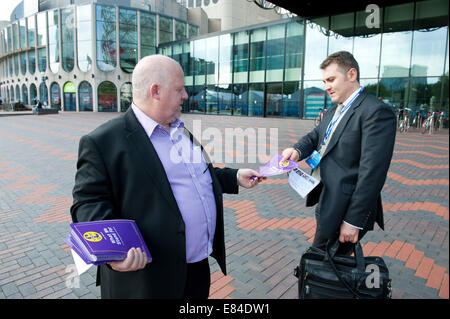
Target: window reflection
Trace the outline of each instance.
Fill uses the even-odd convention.
[[[347,51],[351,53],[353,50],[353,33],[354,17],[354,13],[347,13],[345,14],[331,16],[330,27],[329,45],[328,54],[331,54],[338,51]]]
[[[21,102],[22,100],[22,98],[20,88],[18,84],[17,84],[15,88],[15,92],[16,100],[17,101]]]
[[[40,48],[42,49],[38,49],[38,66],[39,72],[45,72],[46,70],[47,61],[46,60],[46,48]]]
[[[283,96],[282,117],[299,117],[300,92],[300,81],[293,81],[291,82],[284,82],[283,89]]]
[[[409,77],[410,57],[412,38],[412,30],[413,9],[414,3],[408,3],[410,4],[398,5],[385,8],[384,13],[385,22],[384,23],[382,39],[382,47],[380,71],[380,77],[384,78],[389,77]]]
[[[59,34],[58,19],[59,19],[58,10],[49,11],[48,18],[48,34],[49,40],[48,39],[49,58],[49,67],[53,73],[57,73],[59,70],[59,41],[58,32]]]
[[[27,29],[28,37],[28,47],[34,48],[36,46],[35,34],[36,30],[36,16],[32,16],[27,18],[27,22],[28,30]],[[35,49],[28,51],[28,69],[31,74],[34,74],[36,69],[36,58]]]
[[[219,85],[217,89],[217,94],[219,113],[220,114],[232,115],[232,101],[233,97],[232,94],[232,89],[231,85]]]
[[[50,87],[50,94],[51,96],[50,100],[51,104],[51,108],[56,108],[61,109],[61,94],[60,87],[58,83],[54,82]]]
[[[92,86],[86,81],[82,81],[84,82],[81,82],[78,88],[78,92],[79,108],[80,111],[93,111],[93,103],[92,90]]]
[[[159,43],[163,43],[173,41],[173,36],[172,32],[173,28],[172,23],[172,19],[161,16],[159,16]]]
[[[46,83],[42,82],[39,86],[39,99],[40,101],[44,106],[48,105],[48,89]]]
[[[24,75],[26,74],[27,61],[25,60],[27,60],[26,55],[26,53],[21,53],[20,56],[20,64],[21,74]]]
[[[285,75],[284,81],[299,81],[301,78],[302,65],[303,51],[303,38],[304,28],[303,21],[287,23],[286,38],[286,52]]]
[[[14,60],[14,75],[19,76],[19,59],[18,54],[15,54],[13,58]]]
[[[28,92],[27,86],[24,83],[22,86],[22,101],[24,105],[29,105]]]
[[[409,98],[408,107],[414,110],[425,110],[430,112],[439,110],[441,105],[440,100],[442,85],[442,81],[440,77],[425,77],[421,78],[411,78],[410,83]]]
[[[264,84],[262,83],[253,83],[249,84],[249,90],[248,111],[248,116],[261,116],[263,115],[264,103]]]
[[[96,5],[96,31],[97,53],[97,65],[100,70],[107,72],[114,71],[116,64],[116,12],[114,7],[100,5]]]
[[[184,22],[179,21],[175,20],[175,40],[181,40],[186,39],[186,23]]]
[[[200,86],[193,86],[191,89],[189,101],[189,108],[190,112],[197,113],[205,113],[206,108],[205,103],[205,91],[204,86],[198,85]]]
[[[304,81],[303,96],[303,118],[312,119],[316,118],[320,111],[327,107],[326,101],[330,104],[329,102],[331,101],[326,93],[323,88],[323,81]]]
[[[244,31],[233,34],[234,41],[233,50],[233,83],[247,83],[248,79],[248,70],[249,48],[249,31]]]
[[[360,77],[364,78],[378,77],[381,39],[380,29],[374,28],[366,28],[366,20],[368,13],[364,11],[356,12],[356,20],[353,55],[358,62],[360,73]]]
[[[283,77],[284,61],[285,33],[285,28],[286,24],[277,25],[268,27],[267,31],[266,52],[266,82],[282,81]]]
[[[378,80],[376,78],[374,79],[360,79],[360,84],[368,94],[372,95],[376,97],[377,97]]]
[[[140,33],[141,41],[141,57],[142,57],[156,53],[156,16],[152,14],[141,12],[140,15],[140,26],[141,30]]]
[[[233,40],[231,34],[224,34],[219,37],[219,47],[220,45],[219,54],[220,59],[219,64],[219,76],[218,83],[223,84],[228,84],[232,82],[232,77],[231,79],[232,71],[232,48]]]
[[[328,17],[325,18],[315,19],[307,22],[306,26],[305,61],[304,70],[305,68],[304,79],[307,80],[322,80],[322,73],[319,66],[322,62],[327,56],[327,43]]]
[[[12,26],[13,45],[13,50],[17,50],[19,47],[19,36],[18,23],[14,23]]]
[[[189,24],[189,37],[194,37],[198,35],[198,27]]]
[[[219,45],[219,37],[214,37],[206,39],[206,78],[207,84],[214,84],[218,82],[218,70],[219,66],[218,61],[219,55],[218,57]]]
[[[130,10],[119,8],[119,32],[120,54],[120,65],[123,71],[130,73],[132,72],[137,62],[137,14],[135,10]]]
[[[62,24],[61,22],[62,29],[62,33],[61,37],[62,41],[62,66],[65,71],[68,72],[72,71],[74,67],[74,28],[75,30],[74,12],[73,8],[61,9],[61,14]]]
[[[37,51],[38,64],[38,68],[39,72],[45,72],[47,67],[47,55],[46,48],[40,46],[46,46],[47,44],[47,38],[46,34],[47,26],[47,14],[46,12],[42,12],[37,15],[37,44],[40,48]]]
[[[205,95],[206,113],[209,114],[213,114],[218,113],[218,95],[216,90],[216,86],[212,85],[210,85],[206,87]]]
[[[83,72],[87,72],[91,69],[92,61],[92,54],[91,43],[92,39],[91,32],[91,7],[92,6],[88,5],[77,7],[77,38],[78,60],[78,65],[79,69]]]
[[[439,27],[441,28],[427,29],[423,29],[414,31],[414,35],[411,71],[411,76],[440,76],[443,72],[443,67],[442,62],[445,58],[445,47],[446,43],[442,39],[446,38],[448,27]]]
[[[391,106],[396,110],[400,109],[405,107],[406,103],[407,90],[408,86],[408,78],[382,78],[379,83],[379,98],[387,104]]]
[[[207,40],[203,39],[193,41],[193,51],[191,47],[191,52],[193,52],[193,67],[194,81],[195,85],[201,85],[205,84],[206,66],[205,62],[206,56],[206,41]]]
[[[19,26],[18,24],[19,30],[19,34],[20,48],[26,48],[26,29],[25,20],[23,19],[19,21]]]
[[[233,115],[248,115],[248,84],[237,84],[233,86]]]
[[[265,50],[266,32],[266,28],[261,29],[251,30],[250,35],[250,43],[249,68],[250,72],[249,77],[249,82],[264,82],[265,68]]]
[[[122,85],[120,93],[120,104],[121,112],[125,112],[130,106],[132,102],[132,84],[129,82],[127,82]]]
[[[47,25],[46,12],[42,12],[37,15],[37,44],[38,46],[45,45],[47,44],[46,29]]]
[[[117,89],[113,82],[105,81],[99,85],[98,90],[98,111],[101,112],[112,112],[117,111]]]
[[[36,104],[37,94],[37,89],[35,85],[36,84],[31,84],[30,87],[30,104],[34,105]]]
[[[190,43],[187,43],[187,42],[182,44],[182,53],[179,61],[184,71],[185,79],[185,85],[193,85],[193,65],[191,55],[191,47]]]

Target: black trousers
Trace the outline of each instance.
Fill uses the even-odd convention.
[[[317,226],[316,227],[316,231],[314,239],[312,246],[316,247],[320,249],[324,250],[329,239],[332,242],[339,238],[340,229],[338,229],[332,238],[328,238],[324,236],[321,231],[320,226],[318,222],[320,215],[320,204],[317,204],[315,211],[316,222]],[[355,246],[356,245],[350,242],[340,243],[339,247],[336,253],[338,254],[349,255],[353,252]],[[358,239],[359,241],[367,233],[368,229],[359,230]]]
[[[185,289],[184,294],[184,299],[208,299],[210,287],[210,268],[208,258],[203,260],[195,263],[187,263],[187,276]]]

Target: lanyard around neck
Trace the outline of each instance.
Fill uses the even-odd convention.
[[[345,112],[353,103],[360,94],[362,92],[363,88],[360,88],[360,89],[357,93],[349,102],[340,112],[339,115],[334,121],[330,122],[327,128],[322,145],[325,145],[325,142],[329,137],[334,126],[339,120],[340,118]]]

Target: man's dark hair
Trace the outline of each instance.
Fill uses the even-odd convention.
[[[352,54],[346,51],[339,51],[330,55],[321,63],[320,67],[322,70],[329,66],[331,63],[335,63],[342,68],[347,72],[350,68],[355,68],[357,72],[357,80],[359,83],[360,74],[359,70],[359,66]]]

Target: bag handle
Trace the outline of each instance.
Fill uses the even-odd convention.
[[[363,252],[359,241],[353,246],[353,250],[357,267],[361,272],[365,272],[365,261]],[[326,245],[326,251],[327,249],[331,258],[334,258],[338,249],[341,243],[337,240],[333,242],[332,241],[332,245],[329,240]],[[327,255],[325,255],[325,259],[324,260],[328,259]]]
[[[326,252],[326,258],[331,266],[335,274],[338,278],[339,280],[347,289],[350,292],[358,299],[362,298],[362,296],[345,281],[340,274],[335,265],[333,261],[333,258],[336,252],[339,245],[339,241],[336,241],[332,246],[332,256],[330,253],[330,246],[328,242],[325,250]],[[354,250],[358,269],[361,264],[361,257],[363,261],[364,260],[363,258],[362,249],[360,244],[359,241],[355,244]],[[358,261],[359,258],[359,263]]]

